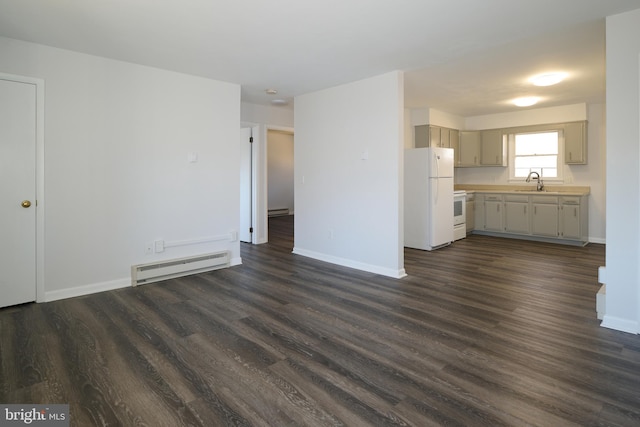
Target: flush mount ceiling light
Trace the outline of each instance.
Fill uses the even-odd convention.
[[[274,99],[271,101],[272,105],[283,106],[288,104],[288,101],[284,99]]]
[[[266,94],[270,95],[274,95],[277,94],[277,90],[275,89],[267,89],[265,90]]]
[[[539,100],[541,98],[535,97],[522,97],[513,100],[513,104],[519,107],[527,107],[536,104]]]
[[[561,82],[567,77],[567,73],[559,72],[555,72],[553,73],[548,73],[542,74],[532,77],[529,81],[533,84],[537,86],[549,86],[554,85]]]

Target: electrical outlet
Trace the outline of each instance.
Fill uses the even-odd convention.
[[[152,254],[153,254],[153,243],[151,242],[149,242],[145,244],[145,254],[149,255]]]

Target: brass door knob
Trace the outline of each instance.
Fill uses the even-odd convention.
[[[25,208],[29,208],[31,206],[31,202],[28,200],[24,200],[21,204],[22,207]]]

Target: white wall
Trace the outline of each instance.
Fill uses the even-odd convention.
[[[39,206],[45,210],[45,292],[48,300],[124,286],[130,284],[130,266],[134,264],[225,249],[231,250],[234,263],[240,263],[239,243],[230,241],[231,232],[239,227],[239,164],[238,131],[240,124],[240,86],[4,38],[0,38],[0,72],[45,79],[45,200]],[[157,254],[145,255],[145,244],[161,238],[168,244],[180,242],[185,244]],[[198,153],[198,163],[187,162],[189,152]],[[213,240],[192,245],[193,240]]]
[[[589,199],[589,241],[596,243],[605,243],[606,238],[605,217],[605,203],[606,199],[605,182],[606,139],[605,134],[605,106],[601,104],[576,104],[565,106],[524,110],[511,113],[505,113],[470,117],[466,118],[465,130],[488,129],[574,121],[588,120],[587,139],[588,165],[564,165],[564,171],[565,185],[580,186],[591,186],[591,192]],[[509,184],[508,168],[500,167],[477,167],[475,168],[456,168],[455,177],[456,184],[478,184],[505,185]]]
[[[528,109],[511,112],[469,117],[465,117],[465,130],[476,130],[523,126],[587,120],[587,105],[583,103],[561,106],[553,107]]]
[[[268,164],[268,209],[288,209],[290,213],[294,213],[294,135],[289,132],[270,130],[268,132],[267,154]]]
[[[606,293],[606,312],[602,325],[608,327],[634,333],[640,332],[640,226],[640,194],[639,189],[640,179],[640,9],[607,18],[606,46],[607,52],[607,180],[607,213]]]
[[[403,75],[397,71],[387,74],[297,97],[295,101],[296,128],[295,133],[295,253],[394,277],[404,276],[402,193],[402,156],[404,145]]]

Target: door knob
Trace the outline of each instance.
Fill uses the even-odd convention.
[[[25,208],[29,208],[31,206],[31,202],[28,200],[24,200],[21,204],[22,207]]]

